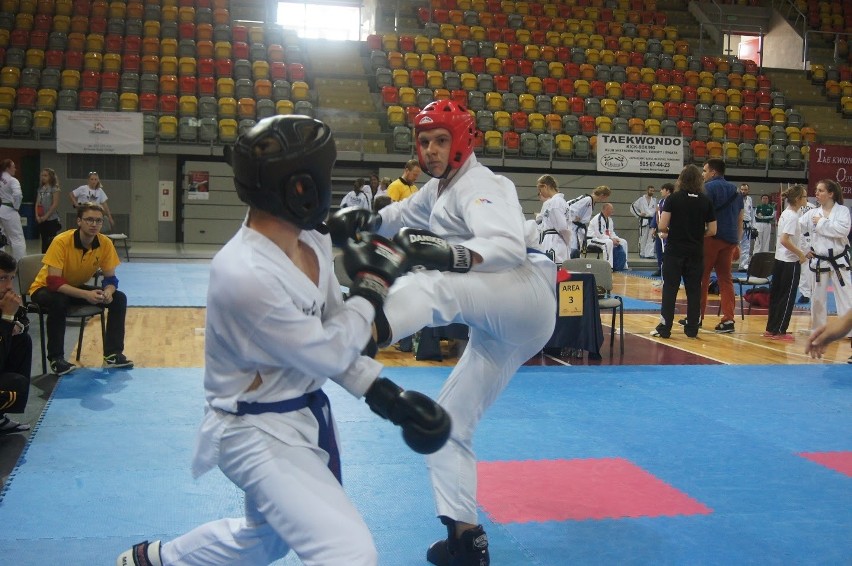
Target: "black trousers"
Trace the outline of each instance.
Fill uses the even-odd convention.
[[[64,339],[66,327],[66,314],[69,306],[88,305],[87,301],[71,297],[62,293],[51,291],[44,286],[33,293],[32,300],[47,310],[46,330],[47,336],[47,351],[49,359],[64,358]],[[126,295],[116,289],[112,303],[106,305],[107,311],[106,334],[104,339],[103,350],[104,356],[124,352],[125,322],[127,300]],[[94,289],[95,287],[83,285],[80,289]]]
[[[38,229],[41,239],[41,253],[46,253],[47,250],[51,242],[61,229],[60,221],[57,219],[55,220],[48,220],[38,224]]]
[[[11,337],[11,346],[2,368],[0,368],[0,416],[5,412],[18,413],[24,412],[28,398],[31,374],[32,352],[32,340],[28,334],[24,333]]]
[[[801,265],[798,261],[786,262],[775,259],[773,267],[772,280],[770,291],[770,302],[766,330],[775,334],[783,334],[787,332],[798,291],[798,286],[801,274]]]
[[[671,330],[674,320],[676,301],[680,283],[683,279],[687,300],[687,311],[685,333],[689,336],[697,335],[700,320],[701,282],[704,267],[703,262],[703,255],[683,256],[675,255],[666,251],[662,265],[663,286],[662,290],[661,311],[662,323],[667,329]]]

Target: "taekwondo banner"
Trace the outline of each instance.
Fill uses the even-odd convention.
[[[842,188],[844,198],[852,198],[852,146],[814,144],[810,146],[808,170],[808,196],[813,196],[817,184],[820,180],[827,179],[835,180]]]
[[[136,112],[98,112],[76,111],[57,111],[57,153],[64,153],[130,155],[143,155],[143,114]]]
[[[614,172],[648,174],[679,175],[683,167],[683,138],[674,136],[602,133],[598,135],[597,162],[597,172]]]

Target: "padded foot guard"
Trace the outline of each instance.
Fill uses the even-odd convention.
[[[427,552],[427,561],[436,566],[490,566],[487,535],[481,525],[463,532],[459,539],[453,542],[451,551],[449,541],[446,539],[437,541],[431,545]]]
[[[134,545],[131,549],[126,551],[119,556],[116,561],[116,566],[163,566],[160,554],[160,549],[161,543],[159,540],[151,543],[145,541]]]

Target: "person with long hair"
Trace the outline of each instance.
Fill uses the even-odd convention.
[[[104,226],[104,230],[113,229],[115,225],[113,217],[107,203],[108,197],[104,190],[97,172],[93,171],[88,174],[87,184],[80,186],[72,191],[69,195],[72,205],[76,209],[80,206],[86,203],[94,203],[100,205],[103,209],[104,214],[109,223],[109,226]]]
[[[37,198],[35,216],[41,240],[41,252],[45,253],[56,235],[61,229],[61,225],[58,210],[60,199],[59,195],[61,191],[55,171],[50,168],[44,168],[40,174],[40,185],[37,192]]]
[[[26,244],[19,211],[23,196],[20,183],[15,177],[16,165],[12,159],[2,159],[0,163],[0,227],[8,239],[11,250],[11,254],[15,260],[21,259],[26,253]]]
[[[703,191],[703,172],[696,165],[687,165],[680,173],[674,193],[666,199],[658,224],[657,232],[665,241],[665,247],[662,268],[663,281],[660,320],[656,328],[650,332],[652,336],[670,338],[678,290],[683,279],[687,302],[687,313],[683,332],[689,337],[697,336],[700,323],[701,293],[702,276],[704,271],[704,239],[716,234],[716,218],[713,204]]]
[[[797,183],[782,193],[782,197],[786,200],[787,206],[778,220],[777,239],[770,292],[770,302],[766,330],[762,336],[778,340],[793,341],[794,337],[787,332],[797,294],[801,271],[801,265],[807,261],[808,254],[797,246],[801,230],[798,223],[801,208],[806,202],[807,196],[806,187]]]
[[[801,228],[811,233],[811,248],[808,253],[809,261],[809,269],[813,274],[813,286],[811,300],[811,330],[824,326],[827,319],[827,296],[829,287],[833,286],[838,315],[843,315],[852,309],[852,272],[850,272],[850,250],[848,237],[852,220],[849,209],[844,205],[842,189],[838,183],[829,179],[823,179],[816,184],[815,196],[819,206],[803,214],[799,221]]]

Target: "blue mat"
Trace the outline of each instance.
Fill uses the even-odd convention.
[[[685,366],[523,368],[484,419],[476,437],[478,458],[484,463],[622,458],[711,509],[710,514],[532,522],[496,522],[483,510],[480,515],[490,538],[493,563],[506,565],[621,564],[841,564],[852,555],[852,478],[800,457],[799,452],[852,451],[852,385],[846,365],[714,367],[698,372]],[[189,473],[190,458],[203,401],[201,369],[135,369],[124,373],[81,370],[62,378],[21,462],[14,472],[0,505],[0,555],[4,564],[30,566],[49,564],[111,564],[118,552],[144,538],[170,539],[209,519],[241,515],[241,494],[216,470],[194,482]],[[334,384],[326,385],[340,427],[346,488],[373,531],[382,565],[422,565],[426,546],[441,535],[423,459],[405,448],[397,429],[384,422]],[[450,368],[388,368],[385,374],[403,385],[435,395]],[[290,556],[275,564],[300,564]]]
[[[116,271],[120,281],[120,288],[128,296],[128,307],[205,307],[210,267],[209,263],[195,263],[185,262],[163,263],[135,262],[133,263],[122,263]]]

